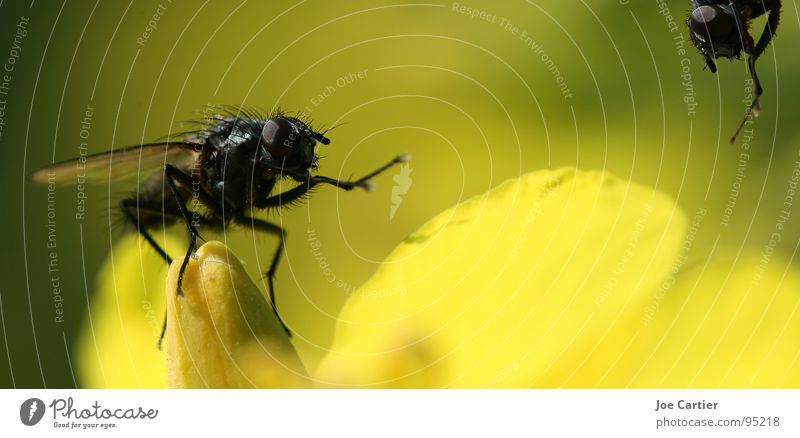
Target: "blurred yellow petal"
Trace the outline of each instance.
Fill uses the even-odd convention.
[[[505,183],[485,195],[472,198],[436,216],[401,244],[367,283],[363,285],[343,308],[332,348],[315,375],[322,385],[422,387],[498,387],[558,386],[546,378],[553,369],[569,375],[596,346],[598,341],[613,325],[630,323],[668,272],[678,254],[686,224],[685,217],[672,200],[657,191],[598,172],[584,172],[569,168],[534,172]]]
[[[210,242],[203,245],[189,261],[184,275],[183,286],[184,296],[178,296],[175,292],[181,260],[175,260],[169,270],[166,292],[168,299],[168,318],[166,340],[168,385],[175,388],[294,387],[307,386],[304,370],[282,326],[265,298],[249,278],[238,258],[220,242]]]
[[[573,383],[594,383],[603,387],[748,388],[800,388],[800,274],[785,260],[775,255],[765,257],[758,251],[746,250],[739,254],[737,250],[724,253],[705,263],[699,263],[677,277],[674,287],[665,294],[654,293],[640,315],[638,324],[618,328],[611,337],[624,339],[631,346],[626,350],[619,350],[606,343],[603,355],[595,355],[575,377]]]
[[[164,354],[156,348],[163,322],[165,309],[164,288],[165,263],[146,243],[135,235],[128,235],[114,244],[114,253],[106,261],[98,276],[96,293],[91,296],[89,317],[85,319],[76,349],[75,367],[80,379],[80,386],[88,388],[160,388],[166,386]],[[168,247],[178,252],[183,244],[180,239],[170,240]]]
[[[343,308],[333,345],[314,376],[316,386],[454,387],[799,387],[800,381],[800,273],[776,254],[767,256],[752,250],[716,253],[683,269],[685,217],[672,201],[657,191],[601,173],[565,169],[530,173],[441,213],[404,241]],[[293,347],[262,293],[249,279],[238,258],[217,241],[202,246],[188,264],[184,281],[185,296],[175,296],[175,285],[180,259],[170,268],[166,290],[170,321],[166,339],[167,359],[155,347],[163,310],[163,261],[142,252],[141,242],[129,237],[117,245],[113,261],[104,268],[76,360],[83,386],[93,387],[199,387],[307,387],[311,385]]]

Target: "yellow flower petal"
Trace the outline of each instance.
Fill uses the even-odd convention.
[[[508,182],[484,195],[470,199],[438,215],[401,244],[372,278],[349,300],[341,314],[333,346],[319,367],[317,377],[328,385],[424,387],[553,386],[546,378],[553,369],[570,374],[597,345],[599,338],[615,324],[622,324],[637,316],[652,290],[667,275],[678,253],[687,221],[671,199],[653,190],[598,172],[583,172],[568,168],[555,171],[538,171]]]
[[[90,297],[89,317],[85,319],[76,349],[75,366],[81,388],[163,388],[166,382],[165,373],[164,353],[157,349],[157,343],[163,323],[165,309],[163,280],[166,269],[164,261],[145,242],[134,235],[129,235],[115,243],[113,256],[108,258],[98,276],[98,291]],[[181,240],[177,239],[169,242],[171,248],[181,248]]]
[[[209,242],[202,246],[186,267],[183,283],[184,296],[175,294],[178,274],[182,260],[175,260],[170,268],[167,282],[168,316],[166,343],[169,387],[182,388],[205,387],[221,388],[244,387],[289,387],[306,386],[305,372],[285,332],[266,299],[248,277],[238,258],[219,242]]]
[[[665,294],[654,293],[640,315],[639,323],[626,328],[620,327],[612,336],[630,341],[630,347],[625,351],[606,348],[605,357],[595,356],[590,359],[574,381],[592,382],[605,387],[747,388],[800,387],[800,278],[800,274],[786,261],[775,255],[764,257],[760,252],[748,250],[739,255],[737,250],[725,253],[706,263],[700,263],[677,277],[674,287]],[[596,370],[602,370],[606,377],[598,381]]]

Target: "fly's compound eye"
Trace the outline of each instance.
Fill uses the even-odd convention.
[[[262,131],[262,144],[266,146],[267,150],[273,157],[282,158],[291,154],[294,150],[300,146],[297,141],[301,134],[299,129],[291,122],[285,118],[279,117],[268,120]]]
[[[731,33],[735,26],[734,18],[728,14],[720,6],[706,6],[697,7],[691,14],[689,18],[689,24],[692,31],[702,37],[707,41],[712,40],[724,40]]]

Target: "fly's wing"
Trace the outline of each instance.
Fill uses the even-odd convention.
[[[198,159],[202,147],[202,143],[194,143],[188,140],[180,142],[167,142],[139,145],[117,150],[109,151],[78,158],[54,164],[36,171],[31,176],[32,181],[42,184],[73,185],[84,181],[88,183],[106,183],[110,181],[114,182],[137,177],[143,179],[148,177],[168,164],[181,168],[186,168]]]

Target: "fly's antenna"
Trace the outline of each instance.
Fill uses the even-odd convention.
[[[324,145],[328,145],[331,141],[321,133],[313,131],[311,131],[311,134],[314,139],[320,142]]]
[[[330,143],[330,140],[324,135],[328,132],[341,126],[347,122],[341,122],[329,128],[328,128],[321,132],[317,132],[312,130],[312,137],[319,141],[323,144],[326,145]]]

